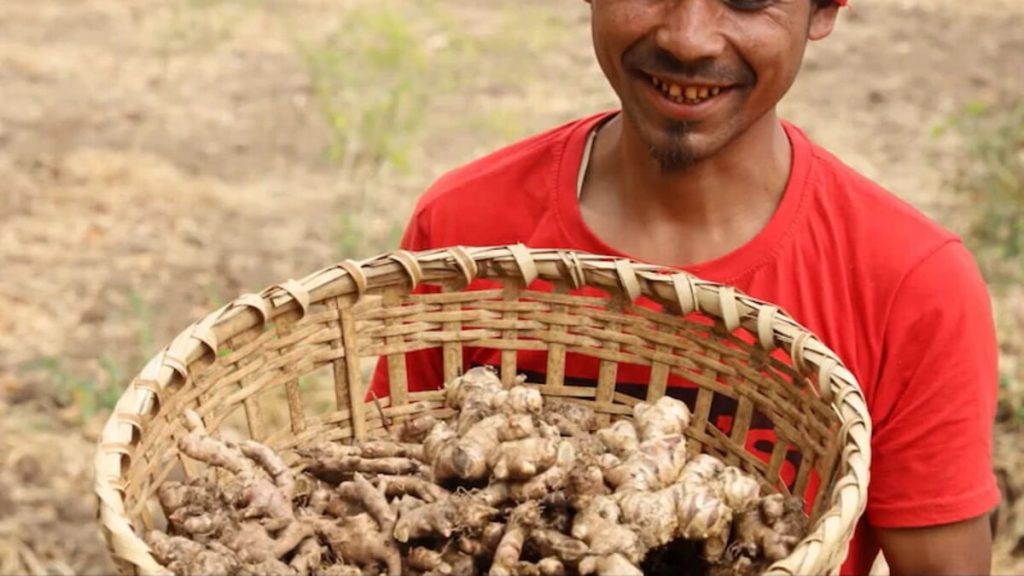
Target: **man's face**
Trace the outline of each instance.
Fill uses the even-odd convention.
[[[813,0],[588,0],[592,6],[592,30],[596,55],[603,70],[620,99],[626,117],[666,173],[678,170],[715,154],[771,111],[791,86],[800,66],[807,40],[824,37],[831,31],[837,8],[814,9]]]

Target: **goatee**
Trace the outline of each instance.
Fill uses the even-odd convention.
[[[662,174],[666,175],[681,172],[691,167],[696,163],[697,159],[692,150],[686,144],[685,140],[689,127],[688,122],[673,122],[668,123],[666,131],[669,137],[669,142],[662,146],[650,144],[648,149],[651,156],[658,164]]]

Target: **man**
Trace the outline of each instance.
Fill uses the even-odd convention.
[[[453,245],[497,245],[522,242],[532,247],[571,248],[682,268],[700,277],[730,285],[783,308],[835,350],[861,382],[874,424],[872,476],[867,512],[854,537],[843,574],[866,574],[881,548],[894,574],[981,574],[990,571],[991,537],[986,515],[1000,499],[991,470],[991,430],[996,398],[996,345],[988,293],[971,256],[958,239],[813,144],[799,129],[778,119],[775,109],[797,75],[807,41],[825,38],[832,30],[841,6],[828,0],[590,0],[595,56],[622,104],[622,111],[585,118],[523,141],[446,175],[420,200],[404,237],[403,248],[417,250]],[[436,359],[422,354],[410,359],[410,375],[436,369]],[[424,380],[413,387],[438,385]]]

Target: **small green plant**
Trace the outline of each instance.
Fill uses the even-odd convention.
[[[173,53],[192,52],[208,52],[221,48],[231,39],[244,19],[253,14],[264,0],[179,0],[170,3],[170,19],[166,28],[157,33],[162,53],[166,57]]]
[[[141,364],[156,352],[156,341],[153,329],[153,315],[150,307],[138,291],[133,290],[128,293],[129,311],[130,315],[136,326],[136,355],[133,361]]]
[[[120,321],[134,325],[135,341],[133,346],[109,349],[97,357],[93,366],[76,361],[68,362],[57,356],[43,356],[22,366],[21,372],[41,375],[45,383],[49,384],[48,391],[57,405],[75,407],[81,421],[89,421],[97,414],[111,411],[129,382],[133,372],[141,368],[157,350],[156,338],[153,328],[153,310],[138,291],[132,290],[127,293],[127,305],[121,312]]]
[[[998,416],[1001,421],[1011,421],[1020,424],[1024,424],[1024,394],[1020,391],[1017,383],[1008,371],[1004,371],[1000,374],[999,383],[999,399],[998,408],[999,412]]]
[[[42,357],[23,366],[22,371],[42,373],[52,386],[53,399],[58,405],[77,407],[82,421],[88,421],[99,412],[108,412],[113,409],[121,394],[123,370],[111,356],[105,355],[99,359],[105,375],[102,382],[92,378],[85,378],[75,374],[65,366],[60,358],[50,356]]]
[[[961,139],[965,154],[952,183],[954,189],[967,205],[972,216],[966,224],[965,240],[976,255],[988,281],[997,288],[1024,281],[1024,100],[1015,103],[996,105],[973,103],[949,125]]]
[[[342,211],[339,216],[337,225],[336,242],[336,255],[340,258],[351,258],[360,253],[362,248],[363,232],[350,211]]]
[[[388,174],[407,174],[411,168],[411,152],[435,86],[428,73],[425,39],[431,18],[414,18],[405,4],[383,0],[350,6],[342,10],[338,27],[324,39],[309,41],[295,31],[291,35],[297,51],[305,64],[311,80],[313,99],[329,130],[330,138],[326,154],[340,169],[342,178],[351,184],[335,225],[335,253],[338,258],[351,258],[363,253],[374,241],[367,238],[366,220],[375,208],[366,196],[368,190],[387,179]]]
[[[324,42],[314,45],[297,42],[312,80],[315,100],[331,130],[332,140],[327,155],[348,170],[370,169],[371,174],[385,164],[403,170],[408,168],[407,145],[419,122],[418,114],[429,95],[425,78],[426,58],[422,48],[422,40],[411,27],[410,20],[393,7],[376,5],[356,8],[347,13],[342,27]]]

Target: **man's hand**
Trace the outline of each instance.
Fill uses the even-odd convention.
[[[991,569],[992,537],[988,514],[966,521],[933,527],[898,529],[876,529],[881,546],[893,576],[944,575],[956,575],[960,576],[989,574]]]

